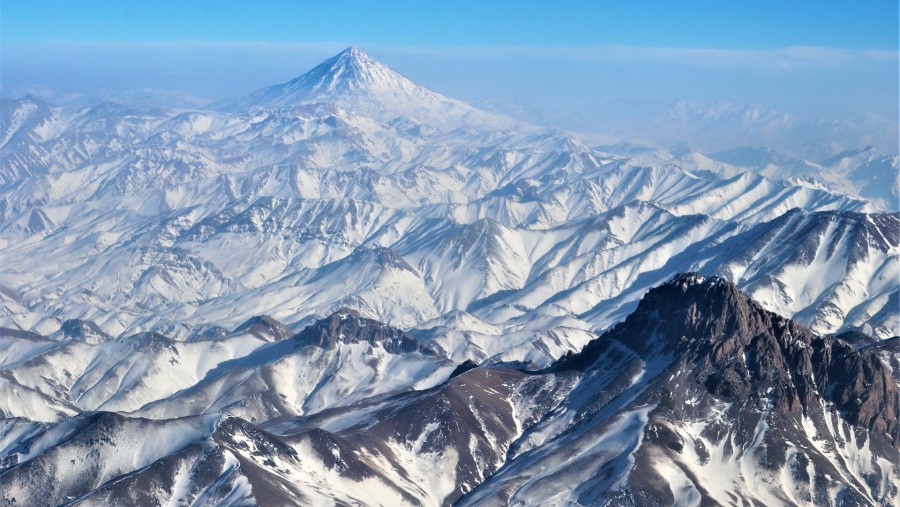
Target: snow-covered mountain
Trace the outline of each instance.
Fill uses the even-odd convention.
[[[91,107],[56,107],[33,97],[4,99],[0,115],[0,495],[24,503],[187,502],[202,504],[292,503],[471,504],[482,502],[553,504],[654,501],[658,503],[727,502],[735,496],[765,503],[828,503],[841,495],[863,505],[896,501],[898,471],[884,463],[896,454],[896,378],[890,380],[891,347],[900,331],[900,216],[897,212],[897,156],[860,146],[814,163],[768,147],[674,152],[632,144],[593,146],[573,134],[488,113],[414,83],[356,48],[349,48],[298,78],[202,109],[150,109],[110,103]],[[33,487],[74,461],[83,469],[38,492]],[[881,420],[864,402],[861,385],[880,386]],[[854,337],[858,351],[824,335]],[[627,473],[632,464],[648,471],[641,480]],[[785,490],[758,485],[784,481]],[[752,121],[778,121],[761,112]]]
[[[346,406],[334,406],[310,415],[267,413],[294,383],[266,373],[237,387],[267,379],[282,393],[237,417],[216,413],[158,420],[108,413],[85,413],[50,424],[5,418],[0,441],[0,495],[9,502],[55,505],[71,501],[201,502],[220,505],[269,504],[481,505],[486,504],[577,505],[656,503],[695,505],[705,502],[728,503],[739,499],[777,504],[890,505],[897,501],[900,404],[897,382],[875,352],[855,348],[842,340],[817,336],[797,324],[764,310],[724,280],[692,274],[679,276],[646,294],[634,314],[581,350],[536,373],[506,366],[457,368],[432,389],[399,391]],[[291,338],[261,346],[232,368],[229,361],[216,368],[222,376],[285,360],[280,350],[330,349],[340,344],[369,343],[385,353],[411,357],[425,353],[419,341],[388,328],[343,312]],[[260,398],[250,395],[232,406],[246,411]],[[234,389],[212,389],[229,397]]]
[[[396,122],[425,124],[443,130],[451,130],[474,124],[478,126],[500,128],[513,125],[514,121],[478,110],[463,102],[443,96],[406,78],[356,47],[350,47],[297,78],[285,83],[258,90],[245,97],[228,100],[214,106],[218,109],[234,111],[248,110],[253,111],[275,108],[289,108],[325,103],[387,123]]]
[[[204,412],[237,414],[254,422],[285,415],[303,415],[348,404],[376,395],[405,389],[430,387],[444,379],[456,366],[434,347],[392,327],[361,317],[354,311],[342,310],[294,335],[271,317],[255,317],[225,335],[178,342],[155,332],[100,341],[81,335],[61,333],[45,337],[6,334],[2,366],[8,395],[0,402],[0,412],[5,417],[22,417],[38,421],[57,421],[78,413],[103,410],[160,418],[175,418]],[[82,323],[68,320],[63,329],[70,329]]]
[[[563,404],[525,432],[508,453],[506,462],[486,481],[463,498],[459,505],[530,503],[543,505],[650,504],[692,505],[748,501],[779,505],[799,504],[833,505],[845,502],[862,505],[888,505],[897,500],[898,387],[886,367],[873,353],[859,352],[843,341],[815,336],[799,325],[764,310],[721,279],[682,275],[646,294],[634,314],[578,353],[566,357],[551,369],[555,378],[572,379]]]

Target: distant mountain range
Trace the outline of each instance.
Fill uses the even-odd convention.
[[[0,118],[0,497],[26,505],[187,503],[200,505],[365,504],[687,505],[716,503],[890,505],[898,501],[898,337],[900,326],[900,231],[897,155],[866,144],[839,147],[815,161],[754,137],[760,124],[795,125],[760,111],[749,117],[725,107],[700,122],[697,109],[681,104],[673,121],[721,131],[747,129],[753,142],[705,152],[665,149],[636,142],[600,143],[468,105],[418,85],[353,47],[296,79],[202,108],[149,108],[110,103],[86,107],[56,107],[34,97],[3,100]],[[799,147],[802,142],[766,126],[764,134]]]
[[[643,101],[606,101],[588,107],[566,108],[543,112],[516,102],[485,101],[477,103],[487,110],[540,124],[563,126],[592,138],[636,140],[673,150],[693,149],[705,152],[763,147],[776,150],[793,158],[806,159],[819,163],[844,152],[857,150],[865,146],[873,146],[879,153],[892,155],[897,153],[900,136],[900,122],[896,119],[872,113],[860,113],[834,118],[805,118],[759,105],[744,105],[721,101],[708,103],[684,101],[663,102]]]

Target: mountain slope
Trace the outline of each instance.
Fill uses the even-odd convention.
[[[160,420],[130,418],[108,413],[84,414],[50,426],[6,418],[0,432],[0,493],[6,501],[53,504],[76,498],[89,502],[133,498],[159,502],[179,499],[232,505],[282,503],[356,503],[389,505],[475,505],[490,503],[533,505],[789,503],[891,505],[897,501],[900,446],[900,388],[877,353],[831,337],[823,337],[767,311],[722,279],[687,273],[649,291],[633,314],[579,351],[536,373],[507,367],[458,368],[448,381],[429,389],[395,392],[302,416],[287,414],[257,425],[238,418],[212,415]],[[294,337],[270,344],[269,348],[300,342],[306,346],[337,348],[342,344],[370,342],[400,354],[422,349],[420,342],[395,330],[342,312]],[[29,487],[54,476],[53,488]],[[241,364],[264,363],[253,352]],[[83,466],[67,466],[73,458]],[[20,445],[4,445],[11,438]]]
[[[99,410],[164,419],[216,412],[236,414],[255,422],[285,415],[301,415],[349,404],[364,398],[408,389],[429,387],[446,379],[456,366],[436,349],[397,329],[362,317],[356,312],[343,309],[295,334],[271,318],[252,319],[226,334],[180,342],[156,333],[144,333],[101,342],[80,337],[37,338],[5,336],[7,358],[0,372],[4,395],[0,401],[0,412],[6,417],[24,417],[34,421],[56,422],[78,413]]]
[[[554,374],[578,378],[563,404],[516,444],[511,460],[460,503],[464,505],[492,502],[552,505],[635,504],[688,504],[745,502],[839,504],[843,501],[859,504],[891,505],[898,497],[896,461],[900,439],[898,392],[887,367],[872,353],[857,350],[840,340],[818,337],[792,322],[767,312],[723,280],[684,275],[648,293],[626,321],[554,367]]]

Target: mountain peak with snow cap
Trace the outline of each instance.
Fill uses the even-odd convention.
[[[346,63],[372,63],[381,64],[378,62],[363,50],[357,46],[351,45],[333,57],[333,59],[345,62]]]
[[[373,93],[406,88],[415,84],[372,57],[356,46],[350,46],[335,56],[326,60],[305,74],[287,83],[286,87],[292,91],[301,92],[309,97],[320,98],[325,94],[346,93]]]
[[[501,128],[511,127],[515,122],[505,117],[485,112],[460,101],[446,97],[412,81],[355,46],[350,46],[302,75],[290,81],[258,90],[247,96],[226,101],[217,105],[218,109],[235,112],[280,109],[326,104],[339,107],[351,113],[367,116],[381,122],[392,122],[399,119],[428,125],[443,130],[454,129],[473,124]]]

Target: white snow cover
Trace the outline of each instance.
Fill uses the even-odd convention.
[[[219,449],[210,439],[226,413],[281,429],[309,420],[334,433],[366,425],[394,399],[441,385],[466,359],[482,365],[520,361],[530,369],[542,368],[584,345],[630,313],[647,290],[681,272],[694,271],[732,281],[768,310],[801,322],[820,335],[858,329],[880,340],[900,334],[900,215],[896,213],[898,157],[865,147],[822,160],[795,160],[765,148],[713,153],[672,153],[653,147],[596,147],[574,135],[486,112],[418,85],[354,46],[292,81],[202,109],[144,110],[109,104],[71,109],[54,107],[31,97],[3,101],[0,146],[0,451],[23,462],[45,454],[62,469],[82,450],[65,446],[80,412],[109,411],[133,417],[110,438],[134,452],[104,454],[96,484],[139,471],[190,446]],[[252,454],[257,437],[237,434],[234,446],[221,450],[221,497],[190,490],[196,462],[186,458],[172,472],[173,487],[158,496],[173,504],[214,498],[240,505],[253,495],[243,467],[262,466],[299,488],[310,505],[367,502],[394,505],[415,501],[437,506],[458,487],[457,466],[471,454],[485,483],[463,503],[501,499],[508,503],[570,505],[591,486],[615,489],[625,483],[654,406],[632,407],[617,414],[592,414],[583,427],[581,410],[609,386],[602,381],[569,385],[554,377],[557,404],[570,392],[573,402],[536,422],[529,418],[541,410],[523,389],[504,402],[513,413],[515,443],[494,441],[504,456],[489,464],[473,438],[466,448],[422,449],[440,427],[426,424],[415,440],[391,439],[386,450],[361,449],[364,461],[383,475],[357,480],[340,474],[317,455],[310,436],[289,443],[300,460]],[[702,431],[728,408],[723,406],[703,420],[674,422],[670,429],[686,441],[702,442],[710,455],[704,462],[688,444],[682,461],[654,460],[678,505],[695,505],[704,494],[724,504],[737,486],[760,504],[803,503],[802,493],[814,488],[786,470],[766,470],[753,458],[769,428],[763,416],[749,445],[737,453],[732,442],[709,440]],[[837,495],[845,483],[880,476],[877,501],[889,500],[898,473],[832,414],[827,433],[808,420],[799,429],[812,447],[843,468],[825,487]],[[411,352],[339,336],[334,343],[297,347],[289,336],[345,307],[408,332],[419,348]],[[234,330],[258,314],[283,322],[285,336]],[[631,400],[661,366],[651,362],[629,382]],[[612,468],[607,484],[584,485],[604,467]],[[784,460],[796,468],[805,449],[792,446]],[[503,464],[502,474],[487,479],[483,471]],[[91,336],[71,334],[75,318]],[[561,477],[580,486],[560,492]]]

